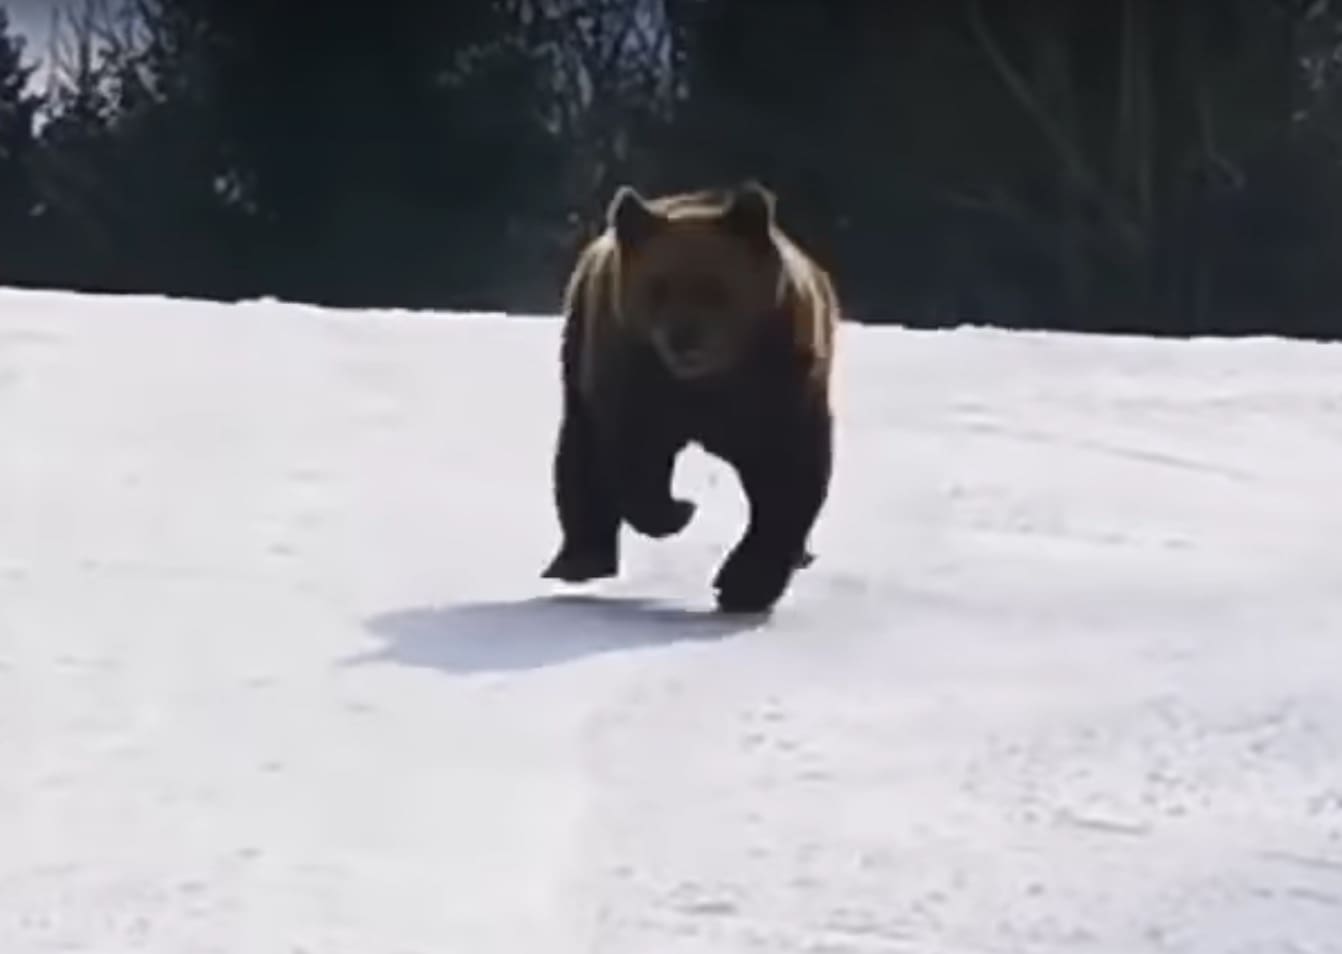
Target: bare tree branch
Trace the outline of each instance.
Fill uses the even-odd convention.
[[[1012,64],[985,21],[979,0],[967,0],[968,22],[973,35],[1011,95],[1035,122],[1073,182],[1085,189],[1110,217],[1121,238],[1135,248],[1143,244],[1141,232],[1103,184],[1055,119],[1042,104],[1018,69]]]

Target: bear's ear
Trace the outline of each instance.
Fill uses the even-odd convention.
[[[774,221],[776,200],[773,193],[753,178],[744,182],[736,188],[723,213],[722,221],[725,226],[738,235],[763,243],[768,241]]]
[[[608,225],[613,229],[619,244],[627,246],[636,246],[654,233],[661,221],[660,217],[649,207],[643,197],[632,186],[622,185],[617,190],[609,206],[607,215]]]

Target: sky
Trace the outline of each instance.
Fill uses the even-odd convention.
[[[7,9],[12,30],[25,38],[25,60],[30,64],[40,59],[45,60],[48,49],[53,10],[63,5],[59,0],[0,0],[0,7]],[[40,70],[33,78],[33,84],[40,88],[45,76],[45,70]]]
[[[53,9],[58,6],[56,0],[0,0],[0,5],[7,9],[15,30],[27,38],[29,55],[38,55],[45,51]]]

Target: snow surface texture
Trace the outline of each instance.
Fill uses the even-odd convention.
[[[691,452],[676,483],[702,505],[693,526],[670,542],[629,537],[624,578],[564,595],[537,578],[557,539],[548,486],[557,401],[557,321],[340,314],[267,302],[240,306],[0,292],[0,952],[327,954],[859,954],[1003,952],[1340,952],[1342,940],[1342,348],[1271,340],[1176,342],[963,330],[945,334],[845,327],[838,380],[839,452],[834,493],[813,539],[818,558],[766,624],[714,618],[707,582],[744,520],[744,501],[725,467]]]

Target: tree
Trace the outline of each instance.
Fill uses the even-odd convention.
[[[357,5],[316,9],[264,0],[162,0],[169,8],[200,18],[202,80],[212,92],[219,122],[245,201],[256,210],[255,261],[261,286],[274,294],[341,304],[481,305],[512,279],[508,251],[518,221],[544,200],[547,180],[536,172],[558,161],[557,143],[541,124],[539,61],[521,44],[518,24],[508,4],[481,0],[428,5],[401,0],[380,5],[375,14]]]
[[[102,291],[148,291],[230,297],[242,290],[235,253],[242,214],[225,188],[228,166],[214,131],[209,93],[197,82],[195,38],[190,23],[174,17],[159,0],[81,0],[79,5],[56,11],[43,126],[35,161],[43,211],[38,227],[46,280],[63,286]]]
[[[0,246],[7,250],[0,260],[0,282],[13,283],[31,279],[33,263],[31,255],[31,221],[36,208],[36,196],[33,186],[30,163],[35,141],[35,119],[39,101],[30,88],[34,67],[24,61],[24,40],[12,32],[6,9],[0,6]]]

